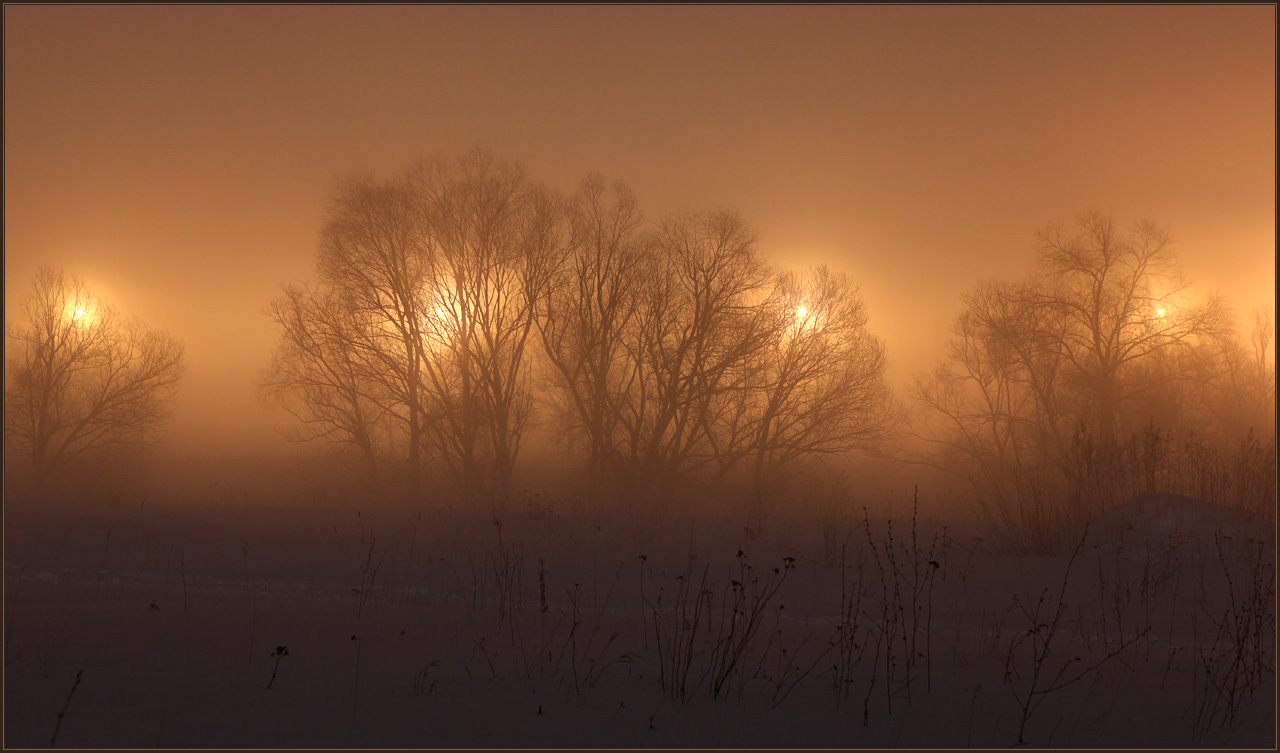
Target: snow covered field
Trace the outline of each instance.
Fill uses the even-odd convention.
[[[605,515],[535,498],[483,513],[446,506],[416,512],[337,506],[221,507],[141,505],[40,511],[5,510],[5,746],[15,747],[310,747],[1007,747],[1275,747],[1275,536],[1217,522],[1214,513],[1178,508],[1196,536],[1166,524],[1159,505],[1141,505],[1097,524],[1072,555],[1016,558],[992,553],[974,526],[912,519],[911,508],[864,520],[861,508],[792,517],[694,516],[673,511],[616,511]]]

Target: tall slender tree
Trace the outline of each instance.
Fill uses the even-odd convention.
[[[557,375],[556,383],[566,396],[573,427],[585,437],[588,486],[593,496],[605,493],[618,459],[617,435],[620,403],[627,395],[626,337],[633,327],[640,302],[642,271],[651,263],[652,241],[642,227],[643,219],[633,193],[619,182],[608,187],[598,174],[586,178],[567,204],[568,238],[542,301],[537,320],[548,360]]]

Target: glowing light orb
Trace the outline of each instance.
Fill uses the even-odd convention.
[[[1167,313],[1165,308],[1161,308],[1157,309],[1156,314],[1159,317],[1164,317]]]
[[[76,309],[74,313],[74,317],[78,319],[83,317],[85,313],[84,309]]]
[[[802,318],[806,316],[808,312],[806,308],[802,305],[797,307],[796,312],[797,318]]]

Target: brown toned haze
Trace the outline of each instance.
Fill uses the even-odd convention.
[[[281,444],[254,386],[275,338],[263,309],[284,282],[310,277],[326,201],[338,179],[356,173],[393,174],[417,158],[484,145],[527,166],[535,178],[568,192],[591,170],[630,184],[649,218],[676,208],[735,207],[755,227],[768,258],[799,267],[822,262],[850,274],[869,302],[872,330],[886,341],[894,384],[938,360],[962,292],[982,279],[1019,277],[1032,267],[1035,229],[1097,208],[1124,224],[1146,217],[1171,228],[1193,289],[1227,294],[1242,318],[1275,300],[1275,7],[824,7],[766,6],[678,7],[113,7],[9,5],[4,8],[5,160],[5,312],[10,320],[38,265],[52,264],[79,275],[106,300],[184,342],[190,366],[168,434],[179,449],[227,452]]]

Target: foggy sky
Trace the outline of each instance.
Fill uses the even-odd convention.
[[[1014,279],[1030,271],[1035,229],[1095,208],[1124,224],[1146,217],[1171,227],[1194,290],[1227,293],[1241,316],[1275,301],[1275,7],[476,7],[4,7],[5,155],[5,312],[10,320],[38,265],[53,264],[80,275],[108,302],[185,342],[190,367],[169,432],[178,446],[230,449],[281,444],[253,387],[275,341],[263,309],[283,282],[310,278],[325,204],[338,179],[359,172],[389,177],[417,158],[484,145],[567,193],[591,170],[628,183],[651,219],[677,208],[734,207],[758,230],[767,257],[795,267],[824,262],[851,275],[869,303],[872,330],[886,341],[895,385],[939,359],[962,293],[984,278]]]

